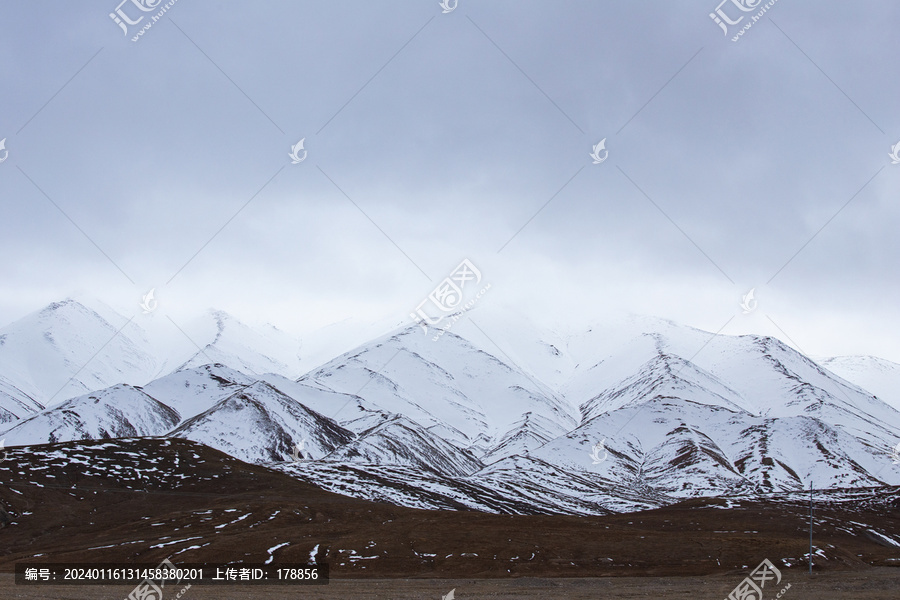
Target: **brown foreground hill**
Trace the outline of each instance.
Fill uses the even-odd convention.
[[[0,570],[10,572],[16,562],[158,562],[167,557],[174,562],[263,562],[270,558],[276,563],[328,563],[334,579],[394,578],[475,580],[505,578],[576,578],[655,576],[719,582],[715,588],[739,583],[747,572],[767,557],[789,577],[807,576],[808,506],[803,498],[695,500],[656,510],[604,516],[510,515],[412,509],[336,495],[260,466],[248,464],[196,443],[174,439],[124,439],[76,442],[11,449],[0,463]],[[867,580],[900,583],[900,570],[872,568],[900,566],[900,548],[895,541],[900,530],[900,491],[895,487],[821,497],[816,506],[814,573],[836,581]],[[217,590],[196,589],[191,595],[199,599]],[[0,590],[11,589],[10,575],[2,576]]]

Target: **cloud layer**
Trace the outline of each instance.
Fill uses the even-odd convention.
[[[900,361],[896,325],[900,169],[887,155],[900,138],[899,84],[891,61],[900,8],[886,1],[813,7],[777,2],[735,43],[710,18],[716,2],[564,3],[462,1],[445,15],[438,2],[271,2],[264,5],[175,2],[135,43],[130,40],[165,4],[143,13],[135,0],[117,7],[134,22],[126,36],[111,18],[116,2],[88,2],[62,6],[6,5],[0,25],[0,80],[5,91],[0,127],[9,155],[0,165],[0,322],[5,323],[67,294],[93,295],[126,313],[139,313],[140,296],[155,287],[161,308],[179,320],[210,306],[300,331],[343,319],[408,318],[408,313],[465,257],[493,284],[487,301],[514,306],[535,316],[589,324],[613,309],[655,314],[713,331],[773,334],[812,354],[870,353]],[[739,300],[754,287],[759,309],[743,315]],[[604,137],[609,159],[593,165],[589,152]],[[753,17],[729,1],[719,7],[733,20]],[[291,165],[290,148],[303,137],[308,156]]]

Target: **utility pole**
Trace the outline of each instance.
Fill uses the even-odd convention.
[[[812,481],[810,481],[810,491],[809,504],[810,512],[809,535],[809,574],[812,575],[812,562],[813,558],[812,549],[813,525],[813,488]]]

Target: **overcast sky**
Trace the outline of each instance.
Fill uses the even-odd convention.
[[[900,5],[887,1],[814,3],[779,0],[737,39],[731,39],[765,4],[746,13],[730,0],[719,8],[732,21],[727,36],[711,17],[718,0],[619,2],[461,1],[446,14],[437,1],[252,2],[176,1],[136,42],[131,40],[166,4],[145,13],[131,0],[117,7],[132,22],[125,33],[111,17],[119,0],[93,0],[74,3],[2,3],[0,25],[0,139],[6,138],[0,169],[0,326],[65,296],[97,297],[130,317],[185,319],[210,306],[299,332],[342,319],[404,319],[466,257],[492,286],[480,302],[574,323],[593,323],[615,309],[658,315],[714,332],[774,334],[812,355],[874,354],[900,362],[898,258],[900,167],[888,155],[900,139],[897,39]],[[143,316],[138,303],[154,287],[159,312]],[[740,299],[753,288],[756,310],[743,315]],[[292,165],[291,148],[303,138],[306,160]],[[605,137],[604,162],[593,164],[591,148]]]

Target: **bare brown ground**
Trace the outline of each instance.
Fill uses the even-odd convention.
[[[330,565],[332,580],[329,586],[251,587],[192,586],[181,600],[268,598],[440,598],[455,587],[457,598],[661,598],[722,599],[765,557],[776,564],[791,587],[781,599],[900,599],[900,563],[900,549],[868,531],[900,532],[900,514],[897,489],[887,489],[857,503],[817,507],[815,543],[821,552],[809,577],[804,557],[808,542],[806,507],[801,503],[747,502],[726,509],[724,501],[696,500],[658,510],[602,516],[493,515],[475,512],[414,510],[332,494],[278,472],[243,463],[206,447],[183,441],[134,440],[121,442],[116,448],[81,448],[79,456],[88,456],[87,465],[58,460],[39,459],[36,451],[12,450],[0,466],[0,525],[0,598],[82,599],[126,598],[130,586],[16,587],[9,572],[19,562],[105,562],[158,564],[164,557],[179,562],[265,562],[272,547],[288,542],[274,554],[274,564],[305,563],[316,546],[316,562]],[[146,474],[159,465],[181,465],[162,480],[111,477],[103,463]],[[764,600],[772,600],[780,588],[768,590]]]
[[[321,600],[362,600],[377,599],[408,600],[439,599],[453,589],[458,600],[490,598],[496,600],[569,599],[576,600],[619,599],[658,599],[723,600],[741,579],[739,575],[715,575],[700,577],[648,577],[568,578],[381,580],[336,580],[327,586],[305,587],[192,587],[184,593],[181,600],[279,600],[286,599]],[[787,571],[780,588],[774,588],[764,600],[771,600],[780,589],[790,583],[791,587],[784,594],[781,600],[896,600],[900,595],[900,569],[881,567],[854,572],[830,572],[809,574],[798,571]],[[131,589],[127,586],[95,586],[30,588],[13,585],[11,574],[0,574],[0,598],[13,600],[123,600]]]

